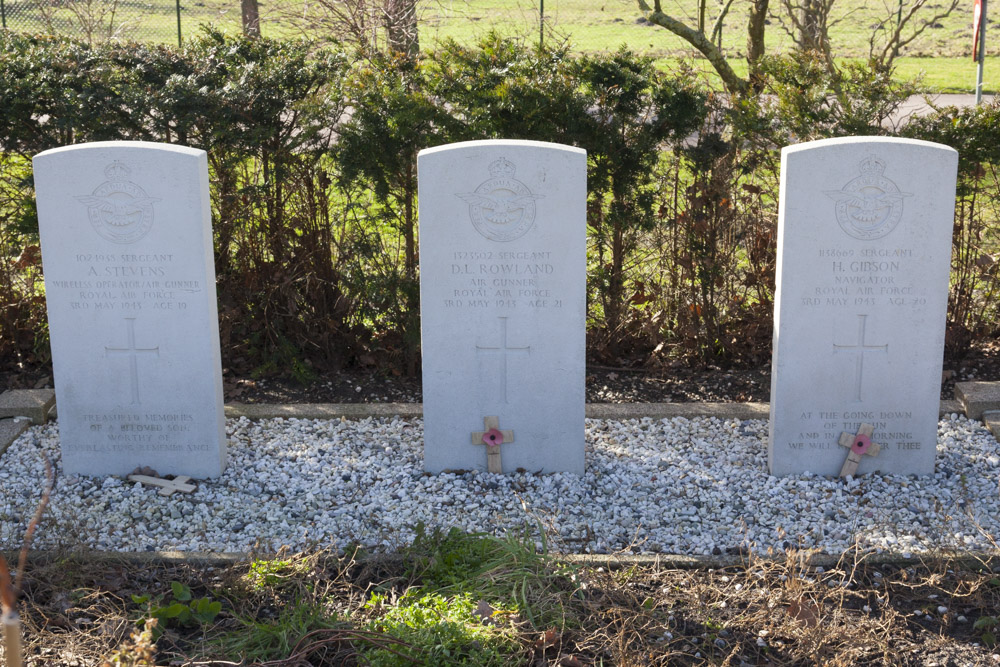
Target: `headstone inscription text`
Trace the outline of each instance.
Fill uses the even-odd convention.
[[[421,151],[418,159],[419,183],[425,468],[433,473],[449,469],[487,469],[484,447],[469,447],[470,433],[482,431],[484,416],[494,416],[517,435],[516,441],[503,443],[502,469],[584,473],[584,406],[586,153],[579,149],[541,142],[496,140],[460,143]]]
[[[49,150],[34,157],[34,171],[64,472],[80,474],[126,474],[144,465],[163,475],[174,474],[202,478],[220,475],[225,465],[225,437],[206,152],[172,145],[138,142],[100,142]]]
[[[806,472],[835,476],[844,464],[844,451],[839,445],[841,432],[857,433],[862,423],[874,428],[881,446],[878,457],[863,456],[858,465],[859,475],[876,470],[899,474],[930,474],[934,467],[958,155],[953,149],[928,142],[885,138],[846,138],[812,142],[784,148],[782,158],[771,397],[769,468],[775,476]]]

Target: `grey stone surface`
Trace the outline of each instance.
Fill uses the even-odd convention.
[[[864,456],[858,473],[929,474],[934,471],[958,153],[953,148],[927,142],[895,138],[853,137],[804,143],[782,149],[782,161],[770,413],[769,469],[777,476],[809,472],[835,476],[843,465],[846,450],[837,443],[842,432],[856,433],[862,422],[874,425],[873,441],[882,446],[877,456]]]
[[[976,381],[968,381],[955,383],[955,397],[962,405],[967,416],[972,419],[982,419],[984,411],[1000,410],[1000,382]]]
[[[500,452],[504,472],[519,469],[584,474],[585,332],[586,300],[586,152],[578,148],[543,142],[492,140],[454,144],[423,150],[418,157],[421,267],[420,285],[424,420],[424,466],[431,473],[451,469],[487,469],[486,431],[498,430],[504,434]]]
[[[6,451],[12,442],[26,430],[28,429],[31,423],[29,419],[0,419],[0,454]]]
[[[984,424],[998,441],[1000,441],[1000,410],[987,410],[982,413],[982,419]]]
[[[939,416],[943,416],[951,414],[963,414],[964,410],[963,406],[956,400],[942,400],[940,403],[939,412]]]
[[[207,162],[205,151],[174,145],[139,142],[100,142],[53,149],[35,156],[33,164],[64,472],[72,474],[125,474],[137,467],[150,466],[160,473],[205,478],[222,474],[226,448]]]
[[[331,420],[281,419],[252,421],[242,418],[229,423],[233,437],[229,470],[215,483],[201,483],[191,497],[165,501],[153,490],[144,492],[117,478],[105,479],[69,478],[59,485],[54,506],[87,508],[38,544],[44,548],[58,545],[66,533],[82,548],[239,552],[257,543],[305,548],[318,538],[341,549],[360,535],[366,548],[391,548],[410,540],[415,519],[476,531],[488,524],[497,530],[516,529],[522,501],[533,514],[557,518],[546,526],[555,543],[573,551],[611,553],[644,543],[643,551],[707,555],[753,545],[756,553],[782,548],[784,536],[816,536],[812,546],[835,553],[851,548],[853,531],[844,521],[864,510],[865,499],[894,498],[905,485],[906,503],[885,506],[878,528],[866,536],[865,548],[919,552],[934,548],[989,549],[983,534],[999,534],[995,476],[1000,445],[980,423],[959,416],[939,422],[939,475],[901,482],[896,476],[869,475],[849,483],[855,494],[842,497],[843,480],[813,476],[795,482],[801,493],[789,495],[786,480],[765,474],[763,422],[713,418],[588,420],[588,475],[518,476],[518,498],[510,497],[491,475],[463,474],[443,480],[418,474],[422,464],[422,424],[420,419],[378,418]],[[58,447],[58,425],[36,426],[14,443],[4,460],[5,494],[15,513],[29,511],[31,493],[37,488],[38,454]],[[977,518],[961,514],[955,522],[940,497],[978,508]],[[788,512],[761,512],[754,498],[789,499]],[[205,521],[191,526],[190,515],[209,503]],[[73,533],[75,524],[99,523],[104,530]],[[163,516],[151,524],[136,523],[134,517],[152,512]],[[628,507],[631,520],[623,524],[615,508]],[[715,516],[744,517],[743,522],[715,521]],[[375,508],[375,513],[356,513],[354,507]],[[272,497],[275,479],[284,492]]]
[[[21,416],[29,417],[34,424],[44,424],[55,401],[55,392],[51,389],[20,389],[16,390],[8,390],[0,394],[0,418],[5,418]]]

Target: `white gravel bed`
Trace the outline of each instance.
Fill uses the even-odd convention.
[[[162,550],[227,552],[345,546],[354,543],[382,552],[411,542],[417,523],[503,535],[506,531],[545,530],[551,550],[567,553],[663,553],[703,555],[809,547],[836,554],[854,546],[906,555],[935,550],[967,551],[996,548],[989,536],[1000,537],[1000,445],[981,424],[953,414],[939,423],[937,474],[925,477],[874,475],[844,480],[806,475],[777,478],[766,474],[766,422],[711,419],[586,420],[588,474],[493,474],[479,472],[430,476],[422,472],[422,422],[418,419],[385,418],[350,421],[280,419],[227,421],[230,444],[228,468],[219,479],[199,482],[194,493],[162,497],[153,489],[115,477],[66,477],[59,468],[58,424],[31,427],[0,457],[0,548],[17,546],[38,501],[45,476],[40,450],[55,463],[58,476],[48,512],[35,538],[35,548],[88,548],[120,552]]]

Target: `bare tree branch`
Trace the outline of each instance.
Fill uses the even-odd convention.
[[[419,49],[417,25],[417,8],[424,0],[301,0],[301,2],[282,4],[276,11],[285,21],[305,32],[322,35],[357,45],[363,50],[372,53],[386,48],[414,57]]]
[[[40,13],[43,24],[50,34],[57,34],[68,26],[70,32],[82,34],[89,46],[99,42],[122,37],[135,27],[135,22],[120,21],[118,14],[121,0],[74,0],[60,3],[38,2],[34,8]]]
[[[837,71],[832,55],[832,50],[829,38],[830,16],[835,0],[781,0],[783,14],[773,14],[782,30],[788,35],[799,50],[806,52],[815,52],[821,54],[827,70],[831,73]]]
[[[663,27],[686,41],[704,55],[719,75],[725,86],[730,92],[743,94],[749,90],[749,83],[738,76],[729,64],[721,50],[703,32],[690,27],[678,20],[662,12],[659,0],[654,0],[654,8],[650,8],[644,0],[637,0],[639,9],[643,12],[643,16],[649,23]]]
[[[721,42],[723,22],[734,0],[727,0],[727,1],[721,10],[713,26],[711,33],[710,41],[715,42],[721,47]]]
[[[881,66],[887,69],[891,67],[900,50],[910,43],[931,26],[950,15],[958,6],[960,0],[951,0],[949,5],[929,18],[922,18],[909,35],[905,36],[903,34],[907,26],[914,18],[917,12],[927,4],[927,0],[915,0],[902,17],[896,17],[896,24],[880,53],[876,55],[877,48],[875,44],[877,37],[893,19],[891,15],[879,23],[873,32],[869,42],[869,57]]]
[[[54,487],[54,473],[51,463],[43,453],[42,457],[45,465],[46,475],[46,484],[35,513],[28,525],[24,535],[22,547],[20,552],[16,576],[13,586],[15,595],[19,593],[25,570],[28,552],[35,533],[50,499],[51,492]]]

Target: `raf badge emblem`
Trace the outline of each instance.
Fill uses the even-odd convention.
[[[533,225],[536,213],[535,200],[542,198],[542,195],[532,194],[526,185],[514,178],[516,168],[514,164],[502,157],[489,165],[489,171],[492,177],[478,186],[474,192],[456,194],[469,205],[470,217],[477,231],[488,239],[505,242],[514,240],[524,235]]]
[[[912,194],[899,191],[895,183],[883,176],[887,164],[871,154],[860,163],[860,175],[847,183],[842,190],[825,191],[826,195],[836,201],[836,215],[838,223],[845,233],[857,239],[869,240],[881,238],[889,234],[897,225],[902,215],[904,198]]]
[[[115,161],[104,170],[108,180],[96,188],[91,195],[76,196],[76,199],[88,206],[88,216],[93,227],[98,234],[109,241],[124,244],[132,243],[144,237],[153,225],[153,204],[161,199],[147,196],[142,188],[127,180],[130,174],[129,168],[121,162]]]

